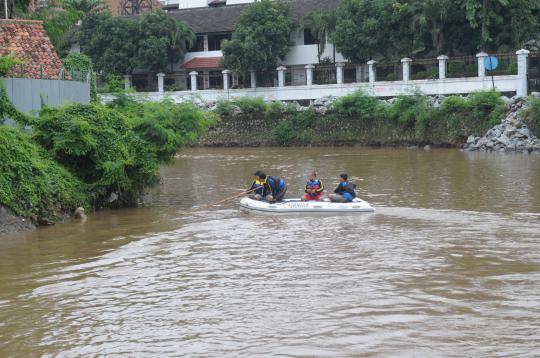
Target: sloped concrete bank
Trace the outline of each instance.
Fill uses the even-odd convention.
[[[0,236],[11,234],[22,231],[33,230],[37,227],[34,224],[30,219],[17,216],[9,209],[5,207],[0,205]]]

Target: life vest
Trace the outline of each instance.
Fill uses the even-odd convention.
[[[341,195],[345,193],[349,193],[353,199],[357,196],[355,191],[356,185],[349,182],[341,182],[338,186],[334,192],[335,193]]]
[[[322,183],[323,182],[318,179],[314,180],[315,181],[308,180],[306,184],[305,191],[306,193],[310,190],[316,189],[314,190],[318,193],[321,193],[324,189],[324,187]]]

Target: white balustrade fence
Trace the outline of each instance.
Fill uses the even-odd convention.
[[[150,92],[140,94],[151,100],[159,100],[167,96],[177,102],[197,99],[205,101],[214,101],[246,96],[263,97],[268,100],[279,100],[284,101],[317,99],[328,95],[343,96],[359,90],[378,97],[390,97],[419,91],[427,95],[438,95],[465,94],[477,91],[494,89],[501,92],[515,92],[517,96],[527,96],[527,59],[530,51],[522,49],[516,52],[517,59],[517,74],[509,75],[487,76],[484,60],[488,55],[482,52],[477,54],[477,77],[448,78],[448,67],[449,57],[445,55],[437,56],[438,70],[438,78],[415,80],[411,79],[414,60],[407,58],[401,59],[402,69],[402,80],[396,81],[376,81],[377,62],[372,60],[366,62],[367,74],[366,82],[347,83],[344,79],[344,63],[336,63],[332,77],[334,81],[330,84],[315,84],[316,66],[309,64],[305,66],[305,80],[303,85],[286,85],[285,75],[287,68],[283,66],[277,68],[277,87],[257,87],[255,71],[250,72],[249,87],[240,89],[230,88],[228,79],[234,74],[228,70],[222,71],[223,79],[223,89],[203,89],[197,88],[197,77],[203,75],[194,71],[189,73],[191,80],[191,89],[186,91],[165,92],[163,84],[164,73],[157,74],[158,80],[158,92]],[[356,80],[364,79],[365,74],[363,66],[358,66],[356,70]],[[131,84],[130,77],[125,76],[125,87],[129,88]],[[101,97],[106,101],[110,96],[105,95]]]

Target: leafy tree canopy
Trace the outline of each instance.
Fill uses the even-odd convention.
[[[92,59],[97,69],[109,73],[121,75],[131,73],[137,66],[157,72],[165,72],[169,66],[181,60],[196,38],[190,27],[183,22],[178,22],[167,16],[163,11],[147,12],[141,18],[113,17],[107,13],[92,13],[84,19],[80,31],[81,50]]]
[[[422,54],[462,53],[473,54],[479,50],[492,51],[505,51],[514,50],[525,45],[528,41],[537,37],[540,30],[539,23],[540,3],[536,0],[343,0],[337,11],[336,31],[332,37],[338,51],[353,62],[364,62],[374,57],[380,57],[391,60],[407,56],[411,57]]]
[[[251,69],[258,71],[274,70],[285,57],[291,44],[290,37],[292,30],[292,26],[289,16],[289,7],[282,1],[261,0],[247,6],[243,11],[235,27],[231,41],[226,41],[222,46],[225,67],[240,73],[245,73]]]

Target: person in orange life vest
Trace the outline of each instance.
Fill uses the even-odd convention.
[[[305,187],[305,193],[303,197],[302,196],[302,201],[318,201],[322,199],[324,188],[324,186],[321,180],[317,179],[317,175],[316,172],[312,172],[310,175]]]

